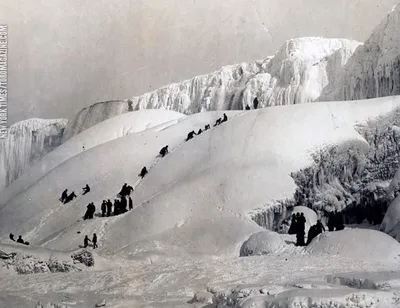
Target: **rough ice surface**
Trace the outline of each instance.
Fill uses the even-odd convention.
[[[65,142],[46,155],[45,158],[39,161],[31,167],[25,169],[24,173],[11,184],[3,190],[0,196],[0,205],[7,203],[13,197],[35,183],[46,174],[59,165],[76,155],[78,155],[84,151],[88,151],[92,148],[109,141],[146,130],[160,130],[177,123],[175,122],[185,117],[185,115],[173,111],[157,110],[142,110],[117,116],[102,122],[84,131]]]
[[[114,101],[98,103],[80,111],[74,119],[69,123],[64,136],[64,141],[87,128],[118,114],[140,109],[162,109],[173,110],[187,114],[213,110],[243,110],[247,104],[253,109],[253,98],[258,95],[259,103],[259,108],[269,106],[288,105],[314,101],[321,93],[324,87],[329,83],[336,83],[336,77],[338,73],[360,43],[344,39],[329,39],[317,37],[308,37],[289,40],[279,49],[275,56],[251,63],[242,63],[223,67],[218,71],[166,86],[154,91],[122,101]]]
[[[68,120],[64,119],[51,119],[49,120],[34,118],[18,122],[10,126],[8,130],[8,138],[0,140],[0,190],[7,186],[23,173],[25,169],[39,160],[45,155],[61,144],[63,132],[67,124]]]
[[[383,260],[388,259],[400,259],[400,243],[385,233],[379,231],[364,229],[344,229],[346,230],[331,232],[325,232],[313,239],[309,246],[307,246],[306,251],[311,254],[329,254],[358,259],[379,259]]]
[[[396,5],[393,9],[387,16],[374,30],[370,37],[366,40],[364,44],[359,46],[343,68],[341,75],[336,77],[339,81],[335,84],[324,89],[319,100],[344,100],[365,99],[400,94],[400,47],[399,43],[400,9],[400,5]]]

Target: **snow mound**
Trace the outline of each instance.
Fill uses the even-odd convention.
[[[377,259],[382,260],[389,260],[398,259],[400,255],[400,244],[395,240],[386,234],[378,231],[365,229],[346,229],[346,230],[331,232],[326,232],[320,235],[312,241],[306,249],[307,252],[314,255],[332,254],[344,257],[355,258],[361,260],[373,260]]]
[[[315,211],[307,207],[303,206],[295,206],[292,213],[295,214],[299,213],[303,213],[306,219],[305,232],[306,236],[308,234],[308,230],[309,230],[311,226],[317,223],[318,217]]]
[[[36,162],[49,152],[61,144],[62,135],[68,121],[67,119],[53,119],[49,120],[45,119],[32,118],[27,120],[21,121],[9,126],[7,139],[0,139],[0,191],[11,183],[18,177],[25,172],[25,170]]]
[[[203,111],[222,110],[242,110],[247,104],[253,109],[253,100],[256,95],[259,99],[260,107],[296,104],[315,101],[328,83],[336,85],[336,80],[343,66],[361,43],[345,39],[328,39],[320,37],[305,37],[288,40],[278,51],[275,56],[266,58],[252,63],[241,63],[222,67],[220,70],[205,75],[197,76],[181,82],[168,85],[151,92],[122,101],[113,101],[98,103],[82,110],[78,114],[68,125],[65,135],[65,140],[90,127],[113,116],[133,110],[146,109],[160,109],[173,110],[187,114],[191,114]]]
[[[199,243],[205,243],[208,236],[215,242],[203,253],[212,253],[215,247],[219,251],[217,240],[224,246],[223,251],[239,250],[238,244],[260,229],[247,230],[230,238],[229,232],[224,231],[219,238],[217,227],[208,228],[212,219],[227,218],[223,230],[229,230],[229,217],[237,217],[237,223],[248,222],[247,213],[263,205],[267,207],[277,200],[292,197],[296,187],[290,173],[311,165],[313,152],[325,146],[352,144],[361,149],[368,148],[368,144],[354,129],[355,125],[377,116],[389,114],[400,106],[400,97],[354,102],[338,102],[315,104],[300,104],[288,107],[276,107],[244,112],[226,112],[230,120],[185,143],[187,133],[213,123],[223,112],[203,112],[179,119],[176,124],[158,131],[145,131],[140,134],[132,134],[102,144],[73,157],[46,174],[42,179],[15,197],[0,209],[0,236],[5,237],[11,232],[23,235],[30,243],[58,249],[75,248],[82,243],[83,236],[76,236],[77,230],[87,235],[96,232],[99,238],[100,251],[106,251],[111,254],[128,253],[135,249],[135,243],[157,236],[167,242],[174,238],[168,234],[188,233],[172,244],[184,249],[190,241],[202,238]],[[124,215],[87,221],[79,220],[89,202],[94,202],[98,209],[103,199],[114,199],[124,182],[134,185],[136,189],[132,195],[134,210]],[[87,182],[92,187],[91,192],[66,205],[60,204],[58,198],[65,188],[79,192]],[[168,143],[171,152],[163,158],[156,157],[160,149]],[[148,166],[149,174],[141,181],[137,175],[143,166]],[[179,232],[179,226],[186,226]]]
[[[186,116],[173,111],[157,110],[143,110],[141,111],[131,112],[111,118],[92,127],[75,136],[52,151],[47,156],[25,171],[24,174],[3,191],[0,197],[0,205],[4,205],[15,196],[35,183],[46,174],[59,165],[83,151],[115,139],[120,138],[129,134],[137,133],[148,129],[161,129],[176,123],[174,122]],[[165,125],[160,128],[159,125]]]
[[[251,235],[243,244],[240,250],[240,257],[244,256],[263,255],[276,253],[282,250],[286,246],[280,235],[277,233],[268,231],[264,231]]]

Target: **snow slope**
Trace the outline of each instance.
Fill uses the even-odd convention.
[[[242,110],[247,104],[253,108],[252,104],[254,97],[258,96],[260,103],[260,107],[295,104],[313,101],[320,96],[322,90],[329,82],[336,83],[336,77],[355,49],[361,43],[344,39],[328,39],[317,37],[308,37],[289,40],[279,49],[275,56],[251,63],[242,63],[223,67],[219,70],[209,74],[199,76],[177,83],[171,84],[154,91],[122,101],[114,101],[98,103],[80,111],[74,119],[69,123],[64,136],[64,141],[87,128],[118,114],[140,109],[162,109],[173,110],[187,114],[210,110]]]
[[[261,230],[246,215],[249,211],[262,205],[266,206],[275,200],[292,196],[295,188],[290,173],[311,164],[310,154],[321,147],[340,143],[345,151],[348,143],[356,145],[362,150],[368,147],[365,140],[354,130],[354,125],[378,116],[387,114],[400,106],[400,97],[388,97],[374,100],[312,104],[302,104],[294,106],[269,108],[244,112],[228,112],[229,121],[187,142],[183,142],[188,132],[214,122],[222,113],[209,112],[192,115],[161,131],[145,131],[139,134],[129,135],[100,145],[75,156],[51,171],[38,182],[14,198],[0,210],[0,235],[4,237],[10,232],[24,235],[31,243],[42,244],[55,249],[76,248],[82,241],[82,236],[76,236],[77,231],[87,234],[95,231],[100,235],[103,253],[126,255],[135,251],[137,243],[153,237],[164,243],[170,242],[182,249],[199,233],[188,231],[195,227],[202,232],[199,241],[206,237],[215,241],[209,249],[192,248],[192,253],[213,253],[220,244],[223,248],[219,253],[230,253],[238,255],[241,243],[252,234]],[[135,207],[133,211],[121,216],[90,221],[77,221],[84,213],[86,205],[92,201],[98,206],[105,197],[113,199],[124,182],[138,183],[132,197]],[[87,183],[91,185],[93,191],[66,205],[61,205],[58,200],[60,192],[65,188],[77,191]],[[231,238],[227,231],[219,235],[220,229],[231,230],[233,225],[238,226],[250,225]],[[171,153],[162,159],[155,158],[160,148],[169,143]],[[142,181],[137,182],[137,174],[144,165],[150,167],[150,172]],[[226,219],[229,223],[221,227],[211,223],[215,219]],[[173,240],[178,232],[180,239],[177,243]],[[179,233],[180,226],[185,226],[184,233]]]
[[[56,167],[74,156],[79,154],[83,151],[117,138],[149,129],[163,129],[165,126],[172,125],[179,119],[185,117],[184,115],[173,111],[153,110],[145,110],[141,111],[131,112],[117,116],[102,122],[84,131],[61,145],[51,152],[43,159],[39,161],[34,165],[2,192],[0,199],[0,206],[8,202],[12,198],[35,183],[46,174]],[[161,127],[157,126],[164,125]]]
[[[400,40],[399,36],[400,16],[400,6],[398,3],[388,14],[386,18],[376,27],[371,35],[363,45],[359,46],[343,68],[342,74],[336,77],[340,80],[326,87],[318,100],[324,101],[335,100],[344,100],[365,99],[400,94]]]
[[[22,174],[30,166],[40,159],[49,152],[61,144],[62,134],[67,124],[68,120],[64,119],[53,119],[49,120],[34,118],[18,122],[10,126],[8,130],[8,139],[0,139],[0,190],[6,187]]]

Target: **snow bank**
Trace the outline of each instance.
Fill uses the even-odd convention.
[[[311,209],[307,207],[303,206],[295,206],[292,213],[295,214],[299,213],[303,213],[306,219],[305,232],[306,236],[308,233],[308,231],[312,225],[316,224],[318,219],[317,214]]]
[[[107,142],[133,133],[137,133],[149,129],[162,129],[170,125],[176,124],[175,121],[184,117],[184,115],[173,111],[157,110],[143,110],[129,113],[114,117],[98,124],[85,131],[64,143],[51,152],[42,160],[38,162],[29,169],[6,189],[2,193],[0,197],[0,205],[4,205],[15,196],[35,183],[46,174],[56,167],[74,156],[79,154],[96,146]],[[18,146],[16,146],[15,151],[18,151]],[[163,128],[158,126],[164,124]]]
[[[264,231],[251,235],[243,244],[240,250],[240,256],[244,256],[263,255],[269,254],[276,253],[280,251],[286,246],[280,235],[277,233],[268,231]]]
[[[361,260],[370,260],[374,259],[387,260],[400,259],[400,244],[394,239],[382,232],[365,229],[346,229],[346,230],[331,232],[326,232],[320,235],[312,241],[306,249],[308,253],[316,255],[335,254],[345,257],[353,258]]]
[[[67,119],[53,119],[49,120],[34,118],[18,122],[10,126],[8,130],[8,138],[0,140],[0,190],[6,187],[22,174],[30,166],[40,159],[49,152],[61,144],[62,135],[68,121]]]
[[[378,116],[387,114],[400,106],[400,98],[384,98],[366,101],[304,104],[287,107],[276,107],[244,112],[227,112],[229,121],[198,136],[187,142],[183,142],[188,132],[214,122],[223,113],[215,112],[204,112],[181,119],[176,124],[159,131],[146,131],[140,134],[128,135],[100,145],[75,156],[46,174],[42,179],[14,198],[0,209],[0,236],[6,237],[11,232],[22,235],[32,243],[40,243],[53,248],[77,247],[82,241],[82,237],[72,237],[77,227],[85,227],[87,231],[96,231],[102,242],[100,248],[114,254],[124,247],[135,248],[134,243],[159,235],[167,234],[178,225],[185,225],[184,231],[190,235],[173,244],[183,247],[200,233],[204,233],[201,238],[207,238],[214,228],[207,229],[210,220],[235,216],[246,221],[248,212],[263,205],[267,206],[277,200],[291,197],[296,189],[290,173],[308,166],[312,161],[310,154],[321,147],[346,143],[351,143],[361,147],[367,147],[366,141],[354,130],[354,125]],[[96,219],[92,221],[76,222],[84,213],[86,205],[93,201],[98,208],[103,199],[114,198],[124,182],[137,185],[133,194],[134,210],[118,217]],[[65,188],[79,192],[87,182],[92,188],[91,193],[79,197],[70,204],[62,205],[58,200],[60,192]],[[227,232],[222,236],[213,235],[212,239],[228,244],[223,251],[230,251],[258,229],[238,234],[231,240]],[[171,152],[163,158],[156,158],[159,150],[168,143]],[[137,175],[143,166],[147,166],[151,172],[140,182]],[[209,247],[219,247],[215,243]],[[228,225],[223,230],[230,230]]]
[[[329,82],[336,83],[336,77],[346,62],[360,43],[344,39],[327,39],[319,37],[307,37],[288,40],[279,50],[275,56],[251,63],[242,63],[223,67],[219,70],[206,75],[197,76],[188,80],[166,86],[151,92],[122,101],[114,101],[99,103],[93,105],[80,111],[74,119],[69,123],[64,136],[64,140],[106,119],[131,110],[146,109],[162,109],[173,110],[187,114],[213,110],[242,110],[247,104],[253,108],[253,98],[258,95],[260,103],[259,107],[295,104],[314,101]]]
[[[380,227],[381,230],[387,233],[391,233],[394,231],[395,227],[400,221],[400,195],[399,195],[392,201],[388,209],[387,210],[383,220]]]

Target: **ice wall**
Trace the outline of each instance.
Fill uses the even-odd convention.
[[[360,43],[344,39],[328,39],[316,37],[290,39],[280,49],[275,56],[250,63],[242,63],[223,67],[218,71],[166,86],[154,91],[127,100],[98,103],[80,111],[67,127],[64,141],[87,128],[118,114],[127,112],[132,110],[165,108],[187,114],[213,110],[243,110],[247,104],[252,108],[252,102],[255,96],[258,96],[260,103],[259,107],[295,104],[313,101],[319,97],[324,87],[331,82],[336,82],[336,77],[338,73]]]
[[[47,120],[34,118],[15,123],[9,129],[8,139],[0,140],[0,190],[8,185],[19,176],[23,173],[24,169],[30,166],[49,152],[61,144],[63,132],[67,124],[68,120],[64,119],[57,119]]]
[[[348,100],[365,99],[377,97],[396,95],[400,94],[400,5],[396,5],[388,14],[386,18],[376,27],[371,35],[364,44],[359,46],[344,68],[340,76],[337,77],[341,80],[335,85],[329,85],[323,92],[319,100]]]

